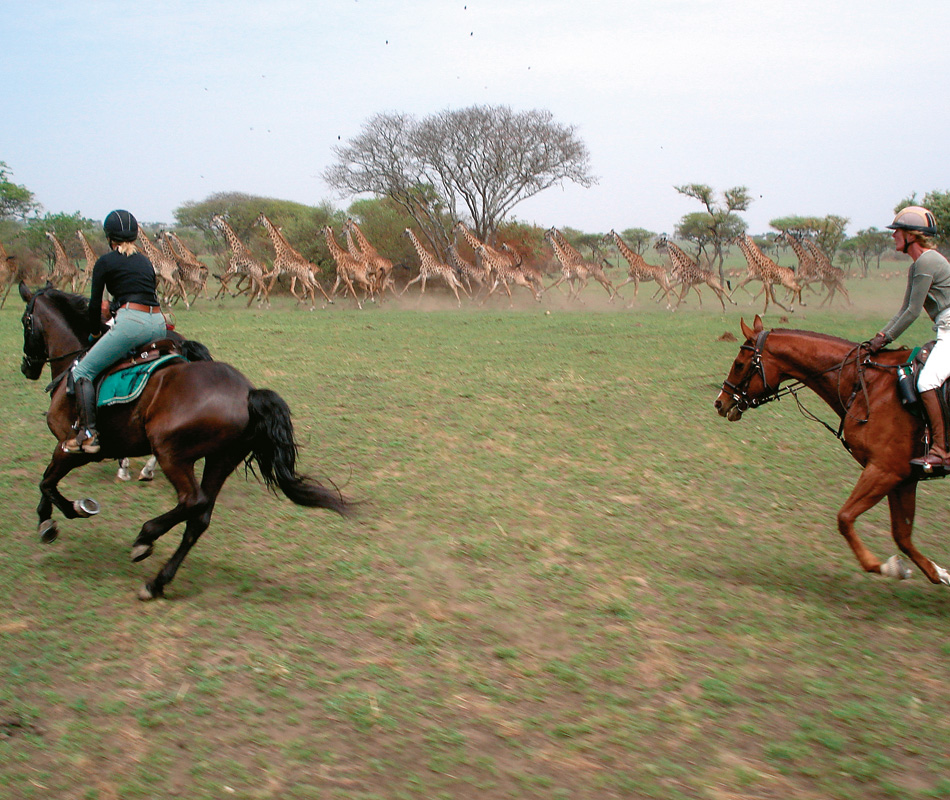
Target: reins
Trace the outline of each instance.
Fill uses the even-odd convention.
[[[737,408],[741,411],[757,407],[789,395],[795,399],[798,409],[806,419],[820,423],[840,441],[847,450],[851,449],[842,436],[846,419],[853,419],[860,425],[869,421],[870,401],[865,374],[866,366],[890,368],[890,365],[877,364],[868,357],[860,359],[861,343],[850,350],[841,362],[826,369],[810,373],[808,377],[817,377],[838,370],[837,396],[843,410],[839,425],[836,429],[807,409],[799,397],[797,392],[808,385],[804,380],[797,379],[783,387],[770,387],[765,374],[765,368],[762,356],[767,338],[771,331],[767,329],[759,332],[754,343],[745,343],[739,348],[752,351],[750,367],[745,377],[737,385],[725,380],[722,387],[733,399]],[[842,372],[853,358],[856,370],[856,378],[849,397],[845,401],[842,395]],[[859,393],[864,397],[867,413],[863,419],[853,416],[850,409]],[[765,393],[757,397],[749,397],[748,392],[751,381],[757,374],[762,382]]]
[[[36,342],[37,338],[42,338],[42,328],[35,323],[34,316],[34,307],[36,299],[46,293],[48,287],[36,292],[30,299],[23,316],[23,322],[30,348],[35,351],[39,349]],[[26,352],[25,346],[23,358],[24,364],[31,369],[41,370],[44,364],[74,357],[85,352],[89,348],[83,347],[54,357],[49,354],[44,343],[41,355]]]

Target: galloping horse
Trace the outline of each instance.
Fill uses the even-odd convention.
[[[855,519],[887,497],[889,505],[892,536],[898,548],[912,560],[932,583],[950,584],[950,572],[930,561],[911,543],[918,481],[925,478],[908,463],[923,452],[924,423],[901,406],[897,391],[897,367],[907,362],[908,350],[881,351],[871,358],[861,345],[815,332],[763,328],[762,320],[757,314],[752,328],[741,322],[745,339],[714,405],[720,415],[736,422],[747,408],[754,408],[798,388],[793,385],[780,390],[781,383],[792,380],[813,390],[840,418],[838,437],[864,470],[837,518],[838,528],[864,570],[900,580],[911,576],[911,571],[898,554],[883,563],[868,550],[855,532]]]
[[[278,488],[297,505],[326,508],[345,515],[353,505],[340,493],[296,472],[297,449],[289,408],[282,398],[271,390],[254,388],[247,378],[232,366],[216,361],[177,361],[156,371],[136,401],[99,408],[101,451],[95,455],[66,453],[60,444],[71,434],[75,412],[63,379],[52,391],[47,423],[58,442],[40,484],[41,498],[38,508],[40,540],[51,543],[59,533],[51,516],[54,504],[68,520],[98,513],[98,504],[93,500],[68,501],[56,486],[72,469],[102,459],[155,454],[162,470],[177,491],[178,503],[173,509],[145,522],[132,546],[132,560],[137,562],[151,555],[155,540],[179,523],[186,523],[181,543],[153,580],[145,584],[137,595],[144,601],[161,596],[188,552],[208,526],[218,494],[227,478],[242,463],[255,464],[268,488],[275,492]],[[24,356],[21,370],[28,379],[37,380],[48,362],[53,381],[64,373],[83,350],[89,334],[87,299],[48,287],[32,293],[22,282],[19,293],[27,305],[22,318],[24,329]],[[195,475],[195,462],[204,458],[204,468],[200,484]]]

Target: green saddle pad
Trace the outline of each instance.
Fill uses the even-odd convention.
[[[99,387],[97,403],[100,407],[130,402],[138,398],[145,386],[149,378],[156,368],[172,360],[178,360],[187,361],[184,357],[174,354],[169,354],[158,358],[153,361],[123,369],[104,378]]]

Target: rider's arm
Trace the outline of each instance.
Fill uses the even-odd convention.
[[[912,266],[908,279],[908,283],[901,308],[881,331],[891,342],[909,327],[917,319],[924,307],[924,302],[930,289],[934,277],[926,272],[919,272]]]
[[[105,286],[105,265],[100,258],[96,263],[93,269],[91,285],[91,293],[88,313],[89,317],[90,331],[93,336],[97,336],[103,331],[102,308],[103,297]]]

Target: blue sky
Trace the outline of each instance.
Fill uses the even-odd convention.
[[[674,185],[703,182],[720,190],[744,184],[756,200],[743,216],[756,234],[778,216],[840,214],[853,220],[848,231],[888,224],[894,204],[911,193],[950,189],[950,2],[927,0],[906,4],[907,18],[895,15],[901,5],[881,0],[773,2],[769,0],[574,1],[480,0],[267,0],[122,2],[33,0],[0,7],[4,123],[0,131],[0,158],[46,209],[100,219],[113,207],[126,207],[144,221],[172,221],[173,208],[217,192],[236,191],[345,208],[352,199],[338,197],[320,178],[337,145],[354,136],[372,115],[385,111],[423,115],[478,104],[549,109],[559,123],[574,126],[589,149],[598,184],[588,190],[568,183],[515,207],[519,219],[592,232],[637,227],[671,232],[680,218],[700,205],[675,193]]]

